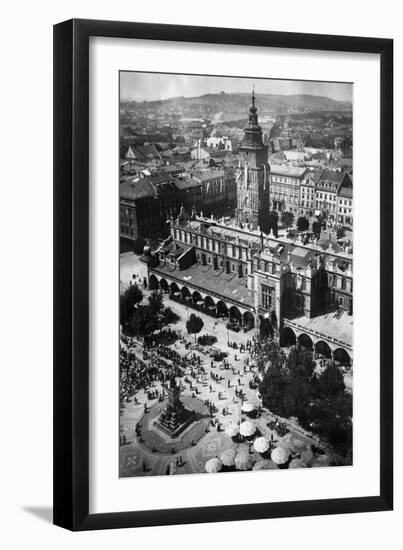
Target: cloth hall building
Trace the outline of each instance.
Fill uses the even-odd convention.
[[[270,170],[267,160],[267,150],[261,139],[262,134],[253,97],[244,139],[240,149],[244,154],[237,178],[238,206],[233,220],[209,218],[197,215],[194,209],[190,215],[182,209],[178,217],[170,219],[170,235],[152,256],[148,248],[142,258],[148,263],[149,287],[169,294],[170,298],[216,317],[229,318],[228,326],[236,330],[253,331],[276,338],[283,344],[298,343],[344,364],[352,364],[353,288],[353,263],[351,251],[329,243],[325,245],[283,237],[277,238],[264,232],[266,203],[268,199]]]

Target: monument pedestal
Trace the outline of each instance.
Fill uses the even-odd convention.
[[[195,420],[195,413],[185,408],[180,398],[180,390],[177,386],[174,378],[171,378],[170,386],[168,390],[168,403],[164,411],[162,411],[158,419],[154,421],[154,425],[172,438],[176,438],[186,428]]]

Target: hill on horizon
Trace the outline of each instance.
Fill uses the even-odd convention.
[[[220,93],[210,93],[199,96],[190,97],[180,96],[157,100],[144,100],[140,101],[132,100],[124,100],[121,104],[136,104],[151,107],[176,106],[179,110],[182,108],[209,106],[209,110],[224,111],[233,111],[246,112],[250,104],[250,93],[230,93],[222,92]],[[305,94],[278,94],[258,93],[256,96],[256,105],[259,111],[283,112],[290,109],[303,110],[338,110],[343,111],[352,110],[352,103],[348,101],[339,101],[328,97]]]

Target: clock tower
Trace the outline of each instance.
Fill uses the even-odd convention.
[[[255,105],[255,95],[253,89],[252,96],[252,103],[249,110],[249,119],[247,124],[244,129],[244,136],[239,148],[242,155],[242,159],[237,179],[237,197],[236,220],[239,225],[246,226],[254,230],[258,228],[265,233],[269,233],[270,191],[270,167],[268,161],[268,146],[263,143],[262,134],[262,129],[258,123],[257,109]]]

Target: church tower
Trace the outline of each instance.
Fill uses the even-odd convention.
[[[247,124],[244,129],[244,136],[239,149],[242,155],[242,159],[240,169],[237,180],[237,197],[236,220],[239,225],[246,226],[247,223],[251,229],[257,229],[259,226],[261,231],[269,234],[270,190],[270,167],[268,161],[268,146],[263,143],[262,134],[262,129],[258,123],[257,109],[255,105],[255,95],[253,89],[252,96],[252,103],[249,110],[249,119]]]

